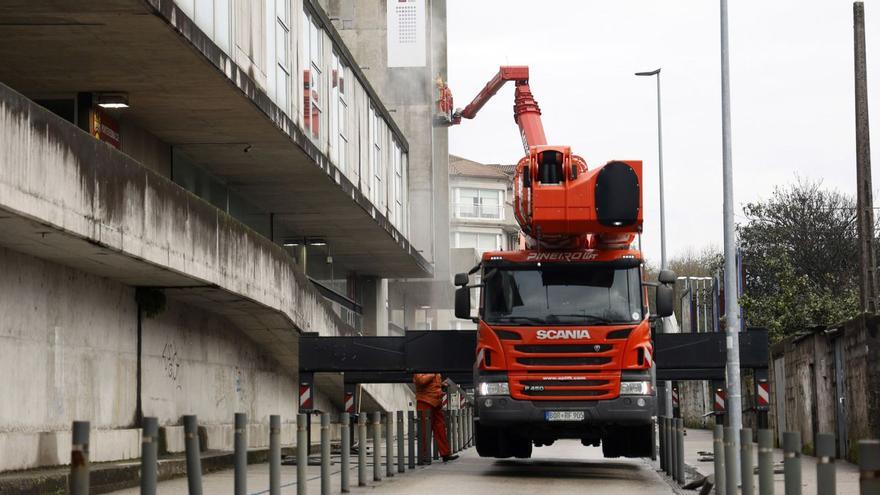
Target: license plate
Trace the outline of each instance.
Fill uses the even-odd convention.
[[[545,421],[583,421],[585,417],[584,411],[545,411]]]

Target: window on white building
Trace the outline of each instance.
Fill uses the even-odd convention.
[[[369,122],[370,126],[369,130],[371,147],[370,159],[371,179],[371,193],[374,204],[379,207],[383,207],[385,195],[383,178],[384,176],[385,163],[383,151],[384,123],[379,114],[371,105],[369,115],[370,115]]]
[[[290,81],[291,77],[290,46],[290,12],[288,0],[278,0],[276,3],[276,62],[277,66],[276,73],[276,102],[283,111],[290,114]]]
[[[323,105],[320,95],[322,84],[322,72],[323,34],[321,29],[317,27],[308,13],[304,13],[303,20],[303,36],[304,72],[303,76],[304,84],[304,127],[314,140],[319,140],[321,136],[321,125]]]
[[[469,188],[456,188],[455,193],[455,214],[457,218],[466,218],[495,219],[499,220],[503,219],[504,190]]]
[[[466,232],[457,232],[455,235],[455,246],[458,248],[472,248],[481,253],[487,251],[502,250],[502,238],[501,234]]]
[[[403,160],[402,151],[396,140],[392,140],[392,154],[393,184],[392,223],[400,230],[403,220],[403,190],[404,185],[403,180]]]
[[[348,69],[335,53],[333,53],[331,63],[331,106],[330,110],[331,118],[331,145],[333,149],[333,156],[339,169],[345,172],[347,164],[346,162],[348,139],[347,123],[348,103],[346,92],[346,73]]]

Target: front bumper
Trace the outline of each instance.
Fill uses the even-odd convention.
[[[651,423],[655,410],[655,397],[651,396],[628,395],[609,400],[595,401],[532,401],[517,400],[507,396],[482,396],[475,399],[479,423],[489,426],[506,426],[532,424],[553,425],[572,427],[580,425],[585,427],[600,426],[618,426],[642,425]],[[584,411],[584,420],[580,422],[549,422],[544,419],[546,411]],[[486,399],[491,400],[491,407],[486,407]]]

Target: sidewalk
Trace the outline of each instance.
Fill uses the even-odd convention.
[[[685,464],[695,469],[700,475],[705,476],[713,473],[714,466],[712,461],[700,461],[699,451],[713,452],[712,430],[687,429],[685,439],[685,447],[684,460]],[[837,493],[843,495],[857,494],[859,490],[859,474],[858,467],[846,461],[836,460]],[[803,495],[817,495],[816,488],[816,457],[801,455]],[[775,484],[775,494],[784,494],[784,480],[783,473],[774,474]],[[783,459],[782,449],[774,449],[774,464],[781,464]],[[754,461],[754,466],[757,466],[757,444],[753,444]],[[755,474],[754,479],[755,492],[757,494],[758,478]],[[659,470],[659,460],[656,464]]]
[[[386,478],[386,467],[384,455],[381,460],[381,473],[382,481],[373,481],[372,442],[369,442],[367,452],[367,486],[360,489],[365,490],[388,484],[426,469],[431,469],[432,466],[417,466],[415,471],[407,469],[403,475],[397,472],[396,458],[396,445],[392,462],[395,477]],[[234,471],[229,469],[202,475],[203,494],[232,494],[234,489]],[[269,465],[266,463],[248,464],[247,475],[247,493],[251,495],[263,495],[269,493]],[[307,467],[307,492],[312,494],[321,493],[321,474],[319,462],[320,457],[313,454]],[[159,482],[158,491],[164,495],[186,495],[188,491],[188,479],[184,476]],[[281,494],[297,494],[296,465],[281,465]],[[330,478],[331,482],[330,493],[340,493],[341,483],[341,456],[335,453],[331,458]],[[358,486],[358,455],[352,454],[350,460],[350,469],[349,474],[350,486],[354,491]],[[120,495],[137,495],[141,492],[138,487],[111,492]],[[437,459],[433,463],[433,467],[444,464]],[[380,450],[384,454],[384,441]]]

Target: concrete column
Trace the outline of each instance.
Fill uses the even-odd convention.
[[[388,280],[370,277],[366,278],[361,281],[364,285],[363,316],[363,330],[365,335],[378,336],[383,336],[388,335],[388,313],[387,309],[388,293]]]

